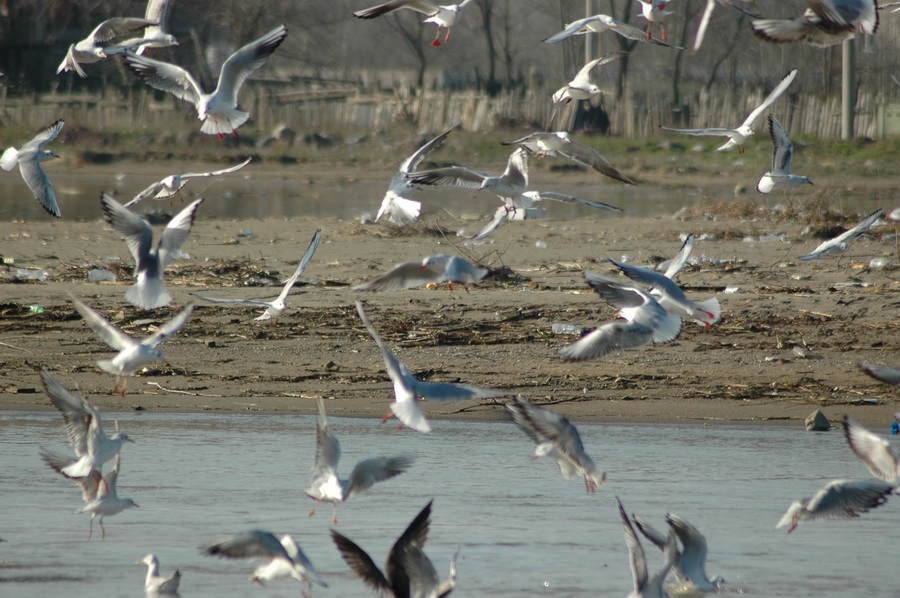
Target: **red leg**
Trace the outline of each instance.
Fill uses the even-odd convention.
[[[221,141],[224,141],[224,136],[221,132],[217,132],[218,139]]]
[[[665,30],[664,25],[661,21],[660,24],[661,37],[662,41],[667,42],[667,35]]]
[[[437,33],[436,31],[436,36],[431,45],[435,47],[439,47],[441,45],[440,38],[439,40],[441,30],[441,26],[438,26]]]

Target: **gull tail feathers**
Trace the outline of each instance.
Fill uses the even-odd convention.
[[[153,309],[167,305],[173,300],[162,280],[158,278],[149,278],[142,274],[138,278],[138,282],[134,285],[126,292],[125,297],[127,301],[136,306],[145,309]]]
[[[13,170],[18,164],[18,149],[11,147],[6,149],[0,158],[0,167],[7,171]]]
[[[250,114],[246,112],[238,110],[233,110],[227,116],[227,118],[220,120],[208,115],[201,126],[201,132],[211,135],[230,135],[250,118]]]
[[[404,425],[417,431],[427,433],[431,431],[431,428],[417,403],[413,402],[395,402],[390,405],[390,409]]]
[[[702,313],[700,318],[695,318],[695,321],[702,326],[710,326],[718,322],[721,318],[721,308],[718,299],[713,297],[706,300],[696,303],[698,309],[707,313]]]

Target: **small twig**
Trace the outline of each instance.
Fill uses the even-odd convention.
[[[15,349],[26,352],[33,353],[30,350],[12,345],[11,344],[0,341],[0,345],[2,345],[10,348]]]
[[[163,392],[193,396],[197,396],[218,398],[222,398],[223,395],[208,394],[188,391],[184,391],[165,388],[156,382],[149,381],[145,384],[155,386]]]

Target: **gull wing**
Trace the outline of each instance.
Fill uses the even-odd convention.
[[[673,280],[684,267],[691,255],[695,242],[695,235],[689,234],[679,251],[672,259],[669,263],[668,267],[663,276]]]
[[[600,32],[608,28],[600,19],[601,15],[595,15],[574,21],[565,25],[564,29],[557,33],[542,40],[546,43],[557,43],[573,36],[578,35],[595,32]],[[644,35],[642,31],[640,35]]]
[[[280,558],[293,562],[290,556],[278,538],[270,532],[262,530],[252,530],[245,533],[233,536],[225,540],[205,545],[201,550],[205,555],[236,559],[253,558]]]
[[[233,105],[237,104],[238,93],[247,78],[264,64],[287,36],[287,28],[282,24],[234,52],[222,65],[215,93],[227,98]]]
[[[858,365],[866,374],[878,380],[890,385],[900,385],[900,369],[888,366],[867,362],[862,362]]]
[[[498,207],[492,219],[472,238],[478,240],[488,237],[505,221],[509,210],[505,204]]]
[[[662,126],[660,126],[661,129],[673,132],[694,136],[722,136],[727,137],[732,135],[736,132],[734,129],[722,128],[708,128],[686,129],[679,129]]]
[[[41,377],[46,394],[57,409],[61,412],[67,431],[68,438],[74,449],[76,455],[80,457],[88,453],[88,436],[92,423],[95,418],[99,419],[99,415],[90,403],[85,398],[73,396],[46,368],[42,368]]]
[[[259,300],[245,299],[235,299],[213,298],[204,296],[191,292],[190,295],[207,302],[221,304],[226,304],[243,305],[257,307],[270,307],[273,302]]]
[[[33,138],[22,146],[18,153],[18,163],[21,175],[34,196],[41,204],[47,212],[59,218],[61,215],[51,181],[44,171],[41,165],[41,153],[45,145],[57,138],[64,125],[65,121],[61,119],[48,127],[42,130]]]
[[[683,47],[671,44],[656,37],[652,37],[648,41],[645,31],[633,26],[617,20],[605,15],[598,15],[607,18],[603,20],[608,28],[618,34],[628,39],[667,47],[678,50],[683,50]]]
[[[118,42],[133,39],[135,35],[142,34],[145,27],[159,24],[156,21],[144,18],[128,17],[114,17],[101,22],[91,33],[88,39],[92,40],[93,44],[102,48],[109,46],[114,45]]]
[[[647,584],[649,576],[644,552],[630,520],[620,500],[616,496],[620,517],[622,521],[624,535],[629,554],[629,561],[633,578],[634,588],[634,595],[643,595],[643,591]]]
[[[449,186],[473,189],[480,189],[483,182],[489,175],[466,167],[458,166],[452,166],[416,172],[409,174],[409,182],[416,184],[422,184],[440,186]]]
[[[551,200],[569,203],[580,203],[592,207],[609,211],[618,212],[622,212],[621,208],[615,207],[605,203],[587,200],[574,196],[566,194],[547,191],[529,191],[522,194],[523,196],[528,197],[535,201],[547,200]]]
[[[150,197],[156,196],[158,192],[165,187],[165,178],[152,184],[136,195],[135,195],[133,199],[123,205],[123,207],[128,208]]]
[[[199,198],[188,205],[169,221],[162,234],[158,246],[157,253],[161,269],[170,263],[179,252],[191,231],[197,210],[205,198]]]
[[[740,126],[745,127],[752,128],[754,123],[760,115],[779,99],[779,98],[790,85],[796,76],[798,69],[792,69],[778,83],[758,107],[751,112]]]
[[[170,0],[148,0],[145,12],[145,19],[152,21],[158,24],[162,30],[164,29]]]
[[[647,522],[642,518],[632,513],[631,517],[634,524],[645,538],[662,550],[664,549],[667,543],[668,539],[667,535],[662,533]]]
[[[507,166],[501,178],[505,179],[509,185],[523,189],[528,188],[528,152],[523,148],[517,148],[511,154],[508,160]]]
[[[789,175],[791,172],[791,166],[793,150],[792,144],[783,127],[779,121],[771,114],[768,117],[770,132],[773,142],[774,147],[772,169],[771,174],[776,175]]]
[[[818,258],[825,252],[834,247],[838,247],[862,234],[878,220],[882,214],[882,210],[878,209],[852,228],[838,236],[822,243],[814,249],[811,253],[797,258],[804,261]]]
[[[210,177],[228,174],[238,171],[250,163],[254,158],[251,156],[239,164],[226,168],[214,171],[207,172],[189,173],[181,174],[179,178],[184,179],[202,177]]]
[[[436,597],[439,592],[440,583],[436,569],[420,547],[415,544],[410,544],[399,553],[399,561],[408,580],[409,588],[409,597],[414,598],[427,598]]]
[[[200,99],[204,92],[196,80],[186,70],[179,66],[152,59],[142,55],[126,53],[125,59],[126,63],[135,75],[153,88],[172,94],[177,98],[191,103],[198,107]]]
[[[705,569],[708,549],[705,537],[696,527],[678,515],[667,512],[666,521],[681,542],[683,549],[679,562],[679,566],[684,576],[696,583],[708,579]]]
[[[589,82],[591,71],[597,67],[622,58],[628,54],[628,52],[620,51],[608,53],[596,59],[590,61],[581,68],[573,79],[573,82],[582,81]]]
[[[621,173],[603,156],[599,152],[592,148],[573,141],[570,141],[558,150],[558,153],[581,165],[591,168],[610,178],[632,185],[636,185],[636,183],[626,176]]]
[[[195,305],[191,302],[186,305],[181,311],[160,326],[155,333],[145,339],[142,344],[153,347],[161,343],[182,329],[191,315]]]
[[[610,258],[606,259],[618,268],[630,279],[641,284],[658,289],[665,295],[680,303],[686,303],[688,300],[683,290],[672,280],[668,277],[655,271],[618,262]]]
[[[399,457],[379,457],[367,459],[359,462],[354,466],[349,478],[343,500],[368,489],[376,483],[390,479],[404,472],[412,465],[413,461],[412,457],[401,456]]]
[[[316,441],[316,451],[312,477],[312,487],[317,486],[321,482],[337,476],[337,468],[341,454],[340,444],[338,439],[329,427],[325,410],[324,402],[320,397],[317,401],[318,411]]]
[[[640,306],[647,302],[646,295],[635,288],[627,286],[623,286],[621,282],[599,275],[589,272],[584,272],[585,279],[588,284],[602,299],[620,309]]]
[[[461,123],[457,123],[423,145],[411,155],[402,162],[399,168],[400,173],[408,174],[416,169],[423,159],[425,155],[441,146],[448,135],[455,129],[459,127]]]
[[[118,351],[124,350],[136,344],[136,341],[112,324],[97,312],[86,305],[69,293],[69,297],[73,302],[76,309],[81,315],[87,325],[105,342],[111,347]]]
[[[30,141],[24,144],[20,150],[20,154],[23,152],[37,151],[42,149],[46,144],[57,138],[65,123],[64,119],[59,119],[53,124],[37,133]]]
[[[403,262],[395,266],[387,272],[368,282],[351,287],[356,291],[367,291],[376,292],[393,291],[411,288],[435,282],[442,276],[443,270],[439,273],[435,268],[423,267],[423,260]]]
[[[508,392],[483,388],[467,384],[433,383],[419,380],[410,373],[409,378],[412,389],[416,395],[437,402],[451,402],[475,399],[493,398],[508,395]],[[402,363],[400,368],[406,368]]]
[[[342,557],[350,568],[370,589],[387,596],[393,595],[391,586],[384,574],[366,552],[355,543],[335,530],[331,529],[330,533],[335,544]]]
[[[321,229],[317,229],[314,234],[303,257],[298,264],[297,268],[290,278],[287,279],[277,300],[283,302],[286,298],[299,277],[305,270],[315,253],[321,240]]]
[[[647,326],[633,322],[616,321],[601,326],[570,345],[558,351],[558,355],[564,359],[571,361],[593,359],[602,357],[613,351],[638,348],[652,343],[654,339],[654,331]]]
[[[817,492],[806,504],[806,512],[802,518],[805,522],[826,519],[843,519],[859,517],[859,513],[863,513],[885,504],[897,485],[880,480],[834,480]]]
[[[538,438],[547,439],[558,453],[575,466],[578,473],[585,474],[596,472],[596,466],[591,457],[585,452],[583,444],[576,427],[565,417],[549,410],[536,406],[525,400],[517,397],[515,402],[522,408],[522,416],[526,419]],[[605,479],[605,473],[600,476],[600,483]]]
[[[100,199],[101,206],[104,212],[105,218],[115,231],[122,235],[136,263],[135,270],[139,271],[149,255],[152,242],[152,230],[147,222],[136,214],[124,207],[111,196],[103,192]]]
[[[846,439],[850,447],[874,476],[886,482],[895,483],[900,477],[900,464],[896,455],[892,450],[889,442],[865,428],[845,415],[844,420],[844,430]]]
[[[425,0],[393,0],[365,9],[357,11],[353,13],[355,17],[363,19],[370,19],[378,17],[400,9],[407,8],[426,15],[431,16],[439,11],[439,6]]]

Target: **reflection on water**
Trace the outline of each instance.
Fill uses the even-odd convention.
[[[613,496],[619,496],[627,509],[664,528],[663,515],[671,509],[704,531],[710,546],[709,574],[724,576],[733,590],[752,595],[819,596],[886,595],[896,589],[896,531],[900,525],[900,499],[857,520],[805,524],[789,536],[773,527],[792,499],[810,495],[831,478],[868,476],[838,432],[814,434],[787,428],[726,426],[583,424],[579,426],[588,451],[608,474],[607,486],[588,496],[580,480],[564,481],[550,462],[531,460],[532,443],[511,423],[435,421],[433,434],[423,435],[366,419],[330,418],[344,450],[339,472],[347,476],[355,461],[377,455],[408,454],[417,457],[411,470],[340,506],[338,530],[365,548],[381,566],[392,542],[431,497],[436,499],[426,551],[443,578],[458,544],[460,549],[458,596],[625,596],[632,587],[627,554]],[[313,502],[303,495],[314,453],[315,425],[311,416],[120,413],[119,424],[137,441],[124,449],[119,495],[132,498],[141,506],[106,520],[107,539],[87,541],[89,516],[72,514],[81,499],[77,487],[51,471],[39,460],[39,446],[63,450],[66,431],[56,413],[0,413],[0,441],[4,454],[0,500],[4,515],[0,530],[0,596],[139,596],[146,568],[133,563],[151,551],[159,556],[163,573],[182,570],[182,596],[297,596],[300,584],[285,579],[260,589],[245,581],[255,564],[201,557],[197,546],[252,527],[293,534],[331,586],[315,595],[372,596],[349,571],[329,539],[330,510],[325,504],[313,518],[306,517]],[[659,566],[661,554],[648,548],[651,569]]]

